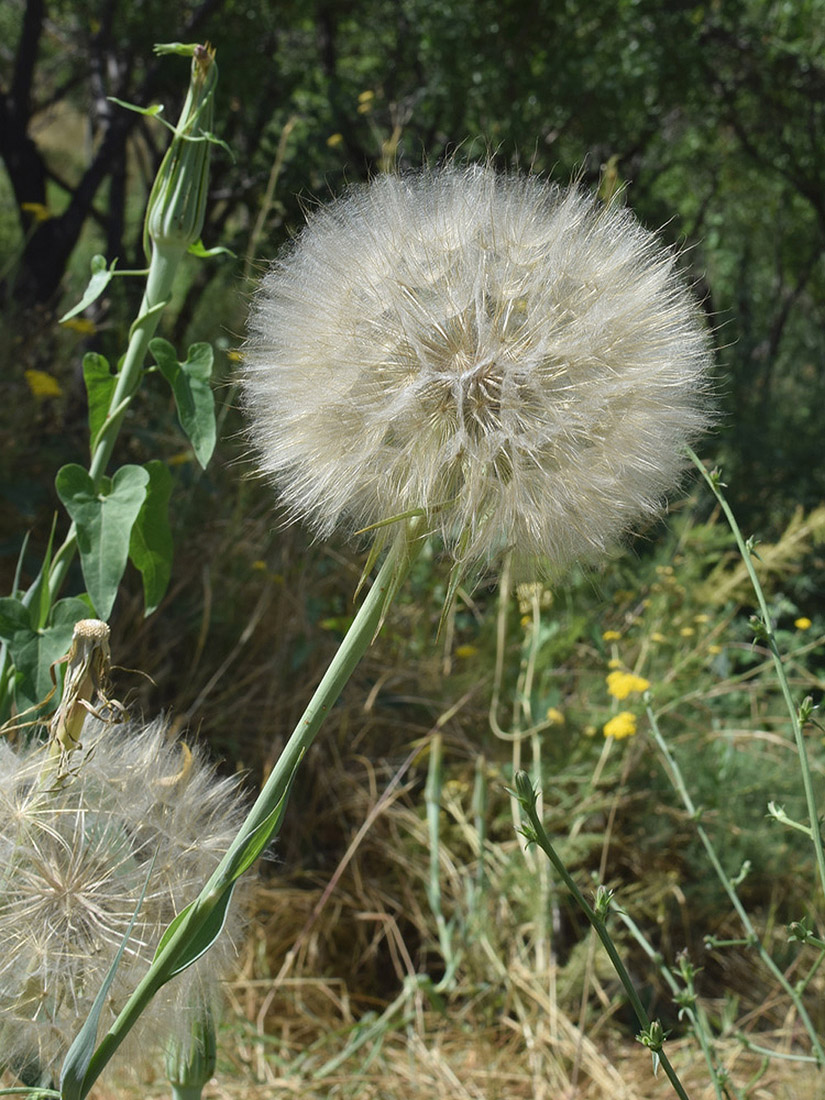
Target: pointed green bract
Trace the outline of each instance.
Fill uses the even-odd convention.
[[[64,466],[58,473],[55,484],[59,496],[76,526],[78,547],[86,587],[98,616],[105,621],[109,617],[128,558],[131,531],[146,496],[149,474],[140,466],[126,466],[119,469],[111,480],[105,477],[98,493],[89,473],[77,464]]]
[[[144,593],[145,615],[150,615],[157,607],[166,591],[170,579],[173,554],[173,542],[168,513],[172,484],[172,477],[167,467],[160,461],[154,460],[145,464],[144,468],[149,476],[145,498],[131,531],[129,550],[129,558],[142,575]]]
[[[212,373],[213,353],[211,346],[206,343],[197,343],[189,346],[186,362],[180,362],[172,345],[166,340],[157,337],[150,342],[149,348],[156,361],[161,372],[170,384],[175,400],[180,424],[190,441],[199,464],[205,469],[214,450],[216,439],[216,428],[213,393],[209,381]]]

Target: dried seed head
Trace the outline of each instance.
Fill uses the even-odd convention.
[[[235,782],[217,779],[201,752],[170,739],[162,720],[146,726],[114,725],[89,718],[84,728],[82,762],[58,783],[43,785],[41,768],[48,750],[34,745],[16,752],[0,741],[0,1044],[6,1065],[53,1074],[89,1010],[131,920],[151,866],[145,897],[107,1002],[101,1027],[107,1027],[148,967],[161,934],[176,914],[196,896],[237,833],[241,811]],[[166,1046],[172,1034],[191,1044],[192,1019],[215,1007],[219,976],[227,970],[240,923],[234,906],[225,933],[202,960],[160,991],[133,1032],[141,1053]]]
[[[711,358],[708,333],[671,252],[619,205],[604,206],[574,188],[564,191],[533,177],[497,175],[490,167],[450,167],[435,172],[381,177],[316,212],[294,244],[263,279],[251,312],[242,378],[252,440],[264,472],[273,478],[292,517],[307,519],[323,537],[342,524],[354,531],[420,509],[457,559],[473,565],[493,562],[507,549],[533,572],[556,572],[573,561],[602,552],[635,522],[657,511],[683,468],[682,447],[707,427],[706,377]]]

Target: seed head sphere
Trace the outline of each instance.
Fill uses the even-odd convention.
[[[0,1045],[3,1063],[22,1076],[34,1072],[56,1077],[64,1055],[86,1017],[144,896],[102,1013],[101,1032],[106,1030],[149,966],[162,933],[171,921],[197,894],[231,844],[243,816],[236,782],[218,777],[198,748],[188,749],[168,736],[165,721],[112,725],[88,717],[82,734],[83,750],[75,754],[72,773],[56,784],[42,779],[46,749],[35,743],[14,750],[0,738]],[[220,998],[219,979],[233,961],[240,922],[233,906],[223,935],[204,958],[163,988],[153,1000],[132,1035],[131,1060],[137,1066],[175,1035],[183,1044],[190,1040],[192,1024],[205,1009],[215,1009]]]
[[[602,553],[633,524],[659,510],[684,465],[683,444],[693,441],[708,423],[706,378],[711,358],[709,336],[689,287],[677,270],[675,255],[620,205],[604,205],[575,187],[564,191],[538,178],[454,165],[441,170],[378,178],[311,214],[307,226],[263,279],[252,306],[242,376],[251,439],[263,471],[273,479],[291,517],[307,520],[324,538],[340,525],[356,530],[419,511],[458,561],[475,566],[494,564],[506,550],[533,572],[553,575],[576,560]]]

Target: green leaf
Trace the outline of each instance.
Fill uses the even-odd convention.
[[[49,538],[40,569],[27,594],[27,600],[30,610],[31,627],[36,629],[46,626],[51,608],[51,597],[48,581],[51,566],[52,552],[57,520],[56,513],[53,520]]]
[[[121,107],[142,115],[150,117],[157,117],[163,112],[164,108],[162,104],[154,104],[147,107],[141,107],[113,96],[108,96],[107,99],[112,102]]]
[[[231,250],[222,246],[215,246],[209,249],[205,247],[201,239],[189,246],[188,252],[193,255],[200,258],[209,258],[223,254],[235,258],[236,254]]]
[[[175,959],[173,967],[164,980],[168,981],[182,972],[197,961],[217,939],[224,927],[235,884],[234,881],[229,883],[217,900],[213,903],[207,915],[195,932],[187,937]],[[176,916],[164,932],[155,954],[155,960],[169,940],[184,921],[194,920],[198,906],[198,901],[190,904]]]
[[[181,426],[191,442],[199,464],[205,469],[213,452],[216,439],[216,428],[213,393],[209,384],[213,363],[213,353],[211,345],[202,342],[189,346],[186,362],[180,362],[172,345],[160,338],[155,338],[148,344],[160,370],[171,386],[175,400]]]
[[[165,299],[148,308],[145,312],[140,314],[130,327],[129,334],[129,340],[148,322],[152,321],[162,313],[168,304],[169,299]],[[157,326],[151,325],[152,329]]]
[[[125,466],[118,470],[110,482],[106,481],[98,494],[88,471],[72,463],[58,471],[56,482],[57,493],[77,527],[77,541],[85,583],[98,617],[108,620],[128,558],[131,531],[146,496],[149,474],[140,466]]]
[[[112,373],[108,362],[105,357],[97,353],[91,352],[85,355],[83,361],[83,373],[88,403],[88,417],[90,437],[90,451],[94,451],[100,432],[106,421],[118,377]]]
[[[0,640],[9,643],[18,632],[31,629],[30,611],[23,605],[21,601],[13,597],[1,597],[0,602]]]
[[[87,1017],[65,1056],[61,1069],[60,1080],[60,1100],[83,1100],[90,1090],[91,1084],[86,1084],[87,1073],[95,1050],[100,1017],[121,959],[132,933],[134,925],[143,903],[155,862],[154,856],[149,865],[140,896],[135,907],[131,920]]]
[[[195,44],[173,42],[171,43],[156,43],[153,47],[153,52],[160,56],[174,54],[187,57],[192,57],[196,48]]]
[[[9,651],[18,676],[14,691],[16,704],[20,710],[39,704],[48,696],[53,686],[52,665],[68,652],[71,643],[75,622],[89,616],[89,609],[85,602],[77,598],[71,598],[58,601],[52,610],[51,625],[39,630],[32,629],[27,623],[15,632],[8,641]]]
[[[250,835],[245,845],[237,855],[234,863],[230,872],[232,881],[236,881],[255,861],[262,853],[270,841],[278,832],[285,810],[292,783],[303,755],[297,763],[289,780],[285,791],[275,807]]]
[[[249,835],[227,870],[222,892],[215,901],[209,902],[199,899],[185,908],[169,925],[162,936],[155,954],[155,960],[173,935],[185,921],[194,925],[196,930],[187,936],[174,960],[173,969],[166,980],[180,973],[204,954],[219,935],[223,927],[235,884],[241,876],[256,860],[279,829],[286,807],[292,784],[303,756],[302,753],[287,781],[286,786],[277,804]],[[198,908],[207,904],[211,907],[198,926]]]
[[[110,266],[107,266],[105,257],[97,253],[91,260],[91,267],[92,275],[79,303],[61,317],[59,323],[63,323],[80,313],[100,296],[108,285],[114,275],[117,259],[113,260]]]
[[[173,553],[173,541],[168,516],[168,508],[172,485],[172,477],[167,467],[161,461],[153,460],[144,465],[149,477],[145,499],[132,529],[129,547],[129,558],[142,575],[146,616],[150,615],[157,607],[165,592],[170,578]]]

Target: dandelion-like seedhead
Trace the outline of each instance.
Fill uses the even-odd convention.
[[[304,231],[264,278],[252,306],[242,377],[252,440],[264,472],[273,478],[292,517],[308,520],[323,537],[341,523],[353,531],[421,510],[456,558],[470,564],[492,562],[505,550],[549,573],[604,550],[632,524],[658,510],[683,467],[682,446],[708,425],[705,381],[711,358],[709,336],[673,254],[620,205],[603,205],[574,187],[565,191],[534,177],[496,174],[492,167],[454,167],[376,179],[312,214]]]
[[[104,1010],[102,1029],[107,1028],[150,964],[161,934],[176,914],[196,896],[228,848],[240,824],[241,807],[235,781],[217,779],[201,752],[169,737],[162,719],[148,725],[110,725],[88,718],[83,731],[83,749],[72,756],[72,773],[56,781],[43,746],[29,746],[16,751],[0,741],[0,1047],[3,1062],[19,1072],[26,1069],[53,1075],[88,1012],[128,928],[144,886],[145,896]],[[188,1040],[194,1015],[216,1007],[219,977],[227,970],[239,929],[238,908],[232,907],[225,932],[202,960],[161,989],[133,1033],[141,1049],[166,1045],[171,1035]]]

